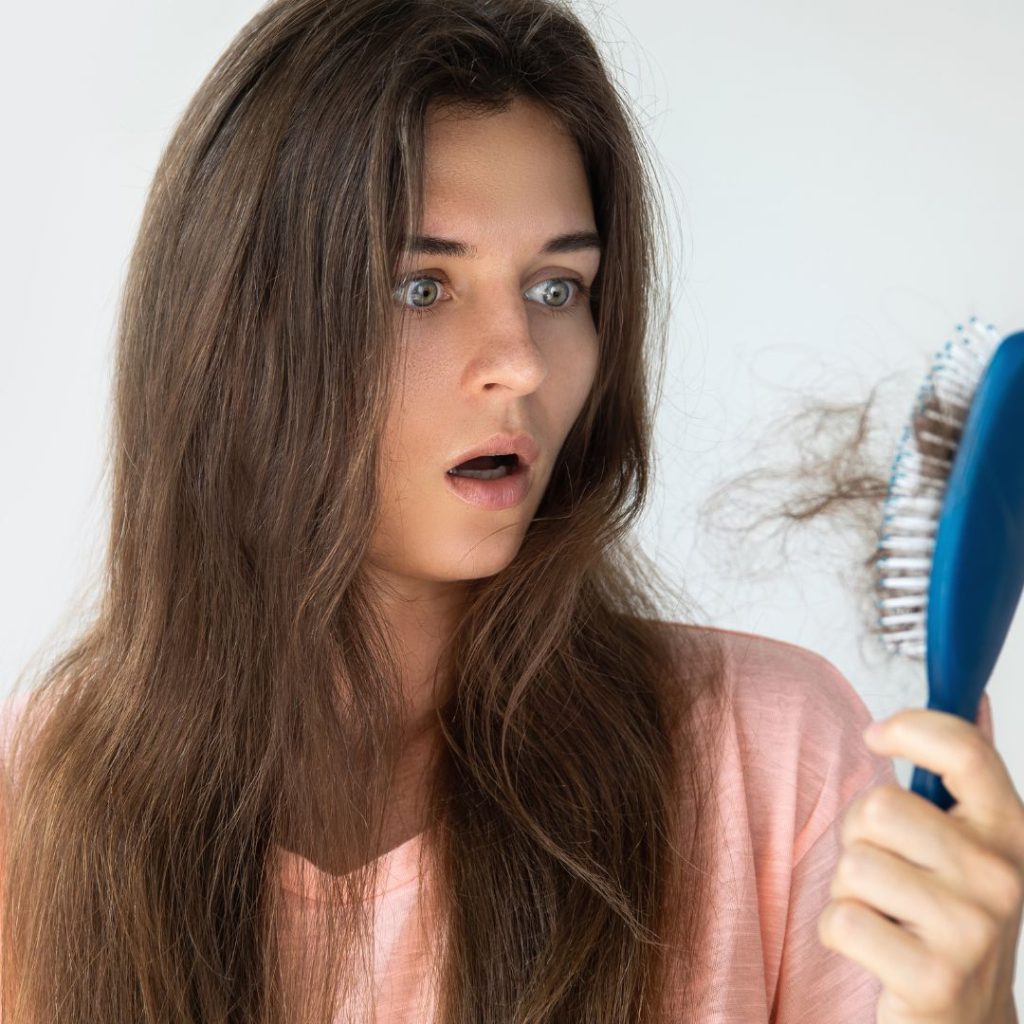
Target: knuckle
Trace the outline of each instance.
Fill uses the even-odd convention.
[[[854,841],[841,857],[837,869],[836,876],[844,883],[850,886],[863,880],[870,868],[871,852],[868,844],[862,841]]]
[[[1024,901],[1024,879],[1020,868],[1006,860],[998,857],[994,862],[990,870],[992,885],[998,901],[999,908],[1006,916],[1012,916],[1019,912]]]
[[[940,1010],[959,1004],[963,997],[966,986],[966,978],[963,972],[946,961],[935,960],[928,973],[927,982],[927,989],[931,995],[931,1005],[934,1010]]]
[[[1018,794],[1017,799],[1017,810],[1013,817],[1014,824],[1012,830],[1012,834],[1014,838],[1014,851],[1023,872],[1024,870],[1024,802]]]
[[[890,783],[885,783],[874,788],[863,797],[860,807],[860,816],[864,822],[871,824],[881,824],[887,821],[896,810],[896,803],[899,797],[894,791],[895,787]]]
[[[828,925],[830,933],[834,938],[850,931],[855,926],[858,914],[849,901],[840,900],[832,904]]]
[[[993,749],[980,733],[972,732],[970,736],[966,738],[960,746],[959,763],[959,769],[962,774],[969,775],[983,771],[988,766],[993,755]]]
[[[948,951],[935,950],[919,954],[915,959],[913,972],[917,981],[916,988],[920,1003],[919,1009],[928,1014],[942,1014],[961,1002],[969,983],[972,969],[963,962],[963,957],[951,955]]]
[[[999,924],[992,916],[982,908],[972,904],[964,904],[959,915],[959,935],[958,940],[961,948],[971,956],[972,960],[976,961],[985,955],[999,939]]]

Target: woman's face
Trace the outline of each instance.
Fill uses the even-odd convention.
[[[554,253],[541,251],[554,236],[596,231],[592,204],[581,158],[573,140],[558,129],[541,106],[518,99],[506,113],[481,117],[436,116],[427,122],[423,235],[461,242],[472,251],[458,255],[406,251],[399,266],[395,294],[405,365],[386,432],[381,512],[369,559],[402,593],[425,596],[441,584],[492,575],[512,561],[541,500],[560,449],[591,388],[597,367],[598,341],[587,297],[575,282],[592,285],[601,256],[596,244]],[[445,474],[465,451],[501,431],[532,434],[539,453],[529,472],[529,490],[521,504],[495,510],[469,504],[449,487]]]

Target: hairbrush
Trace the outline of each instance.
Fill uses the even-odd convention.
[[[878,638],[891,653],[926,663],[929,707],[975,722],[981,698],[1002,649],[1024,586],[1024,331],[1001,338],[991,323],[982,327],[973,316],[935,356],[898,443],[883,509],[875,566]],[[915,765],[910,789],[945,810],[957,803],[936,774]]]

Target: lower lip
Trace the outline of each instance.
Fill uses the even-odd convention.
[[[518,462],[514,471],[503,477],[491,480],[445,474],[446,485],[460,498],[467,503],[489,510],[499,510],[516,506],[523,502],[530,490],[530,467]]]

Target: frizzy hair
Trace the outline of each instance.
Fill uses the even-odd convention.
[[[147,1024],[328,1024],[339,1007],[361,1016],[380,826],[400,748],[399,658],[364,566],[379,501],[380,442],[397,374],[393,277],[402,240],[420,226],[424,118],[441,107],[484,117],[516,100],[541,104],[580,147],[604,250],[591,305],[600,344],[598,373],[516,557],[502,572],[471,582],[467,605],[440,663],[455,685],[437,711],[443,754],[430,780],[431,870],[438,906],[435,971],[440,1021],[623,1023],[692,1016],[699,994],[706,912],[713,902],[715,734],[728,679],[720,642],[629,537],[650,490],[653,405],[667,336],[656,185],[639,131],[583,20],[561,0],[280,0],[263,7],[229,45],[186,108],[158,164],[132,254],[119,310],[109,450],[110,529],[99,593],[83,627],[38,676],[10,746],[4,779],[3,1020],[8,1024],[143,1022]],[[294,942],[288,898],[278,884],[285,841],[289,850],[329,850],[363,870],[323,875],[317,941]],[[668,597],[687,612],[683,623],[664,616]]]
[[[852,380],[844,383],[844,395],[828,400],[816,388],[796,402],[787,402],[771,421],[761,423],[756,439],[738,460],[755,467],[738,473],[730,471],[701,503],[697,520],[703,550],[719,553],[714,570],[727,576],[736,573],[745,580],[771,578],[776,572],[792,572],[800,559],[817,570],[833,568],[855,614],[862,659],[874,669],[890,674],[907,660],[880,642],[878,581],[884,573],[878,564],[882,519],[891,484],[892,464],[905,428],[912,434],[919,451],[946,458],[950,451],[935,444],[935,424],[919,410],[921,384],[935,357],[927,353],[912,364],[873,380],[865,393],[850,395]],[[960,410],[943,402],[941,395],[931,395],[930,405],[952,421]],[[750,552],[756,550],[762,564],[756,571],[749,564]],[[775,455],[795,440],[796,454]],[[765,558],[773,546],[778,558]],[[916,698],[908,688],[904,696]],[[737,565],[746,555],[748,564]],[[958,428],[948,436],[958,438]]]

